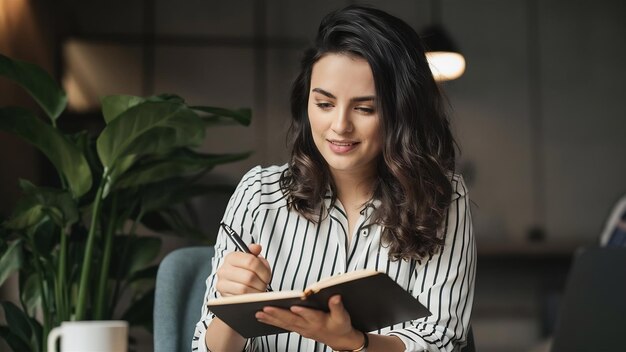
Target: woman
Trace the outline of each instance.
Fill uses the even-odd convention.
[[[338,273],[367,268],[385,272],[433,313],[430,317],[394,325],[377,331],[363,332],[354,329],[338,295],[329,300],[329,313],[298,307],[289,310],[267,307],[255,315],[258,320],[293,332],[246,340],[203,307],[202,319],[197,326],[193,346],[199,350],[224,351],[258,350],[263,351],[450,351],[458,349],[466,338],[472,305],[475,270],[475,249],[466,189],[461,176],[454,174],[454,143],[443,107],[441,95],[429,69],[419,37],[406,23],[379,10],[352,6],[329,14],[322,20],[314,47],[305,53],[300,73],[294,84],[291,97],[292,125],[289,134],[291,160],[287,165],[253,169],[244,176],[228,205],[223,219],[249,243],[252,254],[237,252],[221,230],[218,235],[212,273],[207,280],[206,301],[216,297],[266,291],[268,284],[276,290],[302,290],[309,284]]]

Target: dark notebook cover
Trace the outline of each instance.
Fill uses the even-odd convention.
[[[344,305],[350,316],[354,327],[359,330],[368,332],[403,322],[420,318],[431,315],[427,308],[385,274],[371,270],[363,270],[334,277],[310,286],[305,292],[290,291],[286,292],[271,292],[219,298],[208,303],[209,310],[244,337],[249,338],[286,332],[285,330],[259,322],[255,319],[255,313],[266,306],[272,306],[286,308],[297,305],[328,311],[327,303],[329,298],[336,294],[340,294]],[[232,303],[233,299],[240,302]]]

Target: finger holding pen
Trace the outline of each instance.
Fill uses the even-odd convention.
[[[223,264],[218,269],[216,274],[218,278],[216,285],[217,291],[223,296],[227,296],[260,292],[266,292],[271,278],[271,269],[268,261],[260,255],[262,248],[259,244],[251,244],[248,248],[250,253],[238,252],[232,252],[225,256]]]
[[[262,291],[267,291],[271,277],[271,268],[269,262],[262,256],[260,254],[262,250],[262,246],[258,244],[250,244],[248,247],[250,251],[250,254],[254,256],[254,258],[247,257],[250,262],[250,266],[254,267],[254,271],[257,276],[262,280],[265,286],[262,289]],[[259,261],[262,266],[259,266]]]

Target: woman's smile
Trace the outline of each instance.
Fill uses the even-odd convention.
[[[357,142],[349,141],[327,140],[329,144],[330,149],[334,152],[338,154],[344,154],[348,153],[352,151],[357,147],[359,143]]]

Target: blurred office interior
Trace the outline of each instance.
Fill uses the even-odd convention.
[[[99,111],[99,97],[109,94],[147,95],[173,92],[186,98],[190,103],[253,109],[253,121],[250,127],[231,126],[208,130],[203,150],[213,152],[254,151],[250,159],[216,168],[209,177],[234,184],[254,165],[284,164],[288,158],[284,139],[289,120],[289,90],[298,68],[301,52],[312,40],[322,16],[331,10],[353,3],[371,4],[404,19],[418,31],[431,24],[443,25],[465,58],[467,66],[461,78],[441,83],[449,101],[452,124],[461,150],[457,165],[470,187],[479,258],[472,323],[478,352],[517,352],[534,350],[551,335],[572,255],[579,246],[597,244],[612,207],[626,192],[626,44],[626,2],[620,0],[576,1],[568,0],[475,0],[375,0],[371,1],[305,0],[133,0],[0,0],[0,53],[42,66],[62,83],[69,96],[68,124],[89,125]],[[5,217],[19,196],[17,178],[27,178],[45,183],[48,176],[37,150],[0,132],[0,210]],[[214,234],[228,195],[198,200],[194,205],[208,234]],[[34,105],[23,91],[0,78],[0,105]],[[6,287],[0,294],[8,298],[13,294]],[[151,350],[148,339],[144,350]]]

